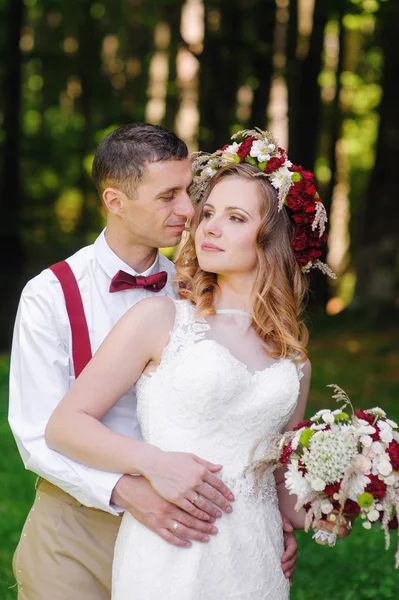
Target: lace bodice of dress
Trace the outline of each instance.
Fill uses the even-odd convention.
[[[257,440],[281,431],[294,411],[299,393],[300,368],[289,359],[273,360],[261,348],[261,341],[253,329],[250,315],[241,311],[226,310],[206,319],[196,317],[194,307],[186,301],[177,299],[175,324],[158,369],[149,376],[142,375],[137,384],[138,413],[144,439],[164,450],[192,452],[204,458],[224,465],[223,474],[229,478],[236,478],[246,470],[250,452]]]

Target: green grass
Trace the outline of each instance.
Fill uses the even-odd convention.
[[[318,323],[316,328],[320,333],[312,340],[310,353],[313,369],[313,375],[309,409],[309,415],[321,407],[332,406],[329,389],[324,386],[329,383],[337,383],[348,392],[355,407],[369,407],[377,405],[385,409],[391,418],[399,420],[399,347],[397,342],[399,331],[387,331],[374,333],[358,331],[358,327],[341,331],[329,323]],[[391,549],[385,552],[382,532],[366,531],[357,523],[350,537],[338,543],[334,549],[317,546],[309,534],[299,533],[298,539],[300,547],[298,564],[291,600],[364,600],[368,599],[381,600],[398,598],[399,573],[393,569],[397,537],[393,533]],[[7,424],[7,361],[4,357],[0,362],[0,532],[0,600],[11,600],[16,598],[16,589],[8,589],[13,583],[11,568],[12,555],[18,540],[20,531],[33,498],[34,475],[24,470]]]

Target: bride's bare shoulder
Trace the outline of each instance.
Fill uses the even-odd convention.
[[[128,310],[126,314],[123,318],[125,326],[143,329],[156,329],[160,330],[165,329],[169,331],[173,324],[175,319],[176,309],[175,302],[170,298],[166,296],[153,296],[141,300]]]

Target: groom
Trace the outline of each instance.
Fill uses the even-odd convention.
[[[26,468],[38,474],[36,497],[23,529],[13,562],[19,600],[65,600],[72,598],[87,600],[107,600],[110,596],[113,548],[123,510],[129,510],[134,517],[171,544],[182,546],[184,541],[166,526],[172,521],[184,525],[186,539],[196,542],[204,542],[217,533],[216,518],[232,508],[220,492],[222,484],[215,474],[204,509],[209,515],[209,521],[195,505],[189,514],[159,497],[145,478],[98,471],[71,460],[49,449],[44,442],[44,432],[49,417],[76,377],[120,317],[136,302],[155,293],[175,297],[172,281],[174,270],[173,264],[158,252],[158,248],[174,246],[179,242],[186,222],[194,213],[188,192],[192,177],[186,145],[169,130],[149,124],[125,125],[110,134],[102,141],[95,155],[92,176],[106,209],[107,226],[93,244],[82,249],[65,261],[45,270],[27,284],[22,294],[15,325],[11,362],[9,421]],[[105,424],[119,433],[141,439],[135,408],[135,394],[132,388],[103,419]],[[296,541],[290,524],[284,521],[286,550],[282,558],[282,566],[286,576],[290,578],[295,568]],[[207,468],[216,473],[210,462]]]

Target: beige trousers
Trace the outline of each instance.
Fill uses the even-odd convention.
[[[120,518],[100,510],[85,507],[72,497],[40,477],[37,483],[36,498],[23,528],[20,541],[14,555],[13,564],[14,575],[18,585],[18,600],[109,600],[111,593],[111,577],[114,546],[120,524]]]

